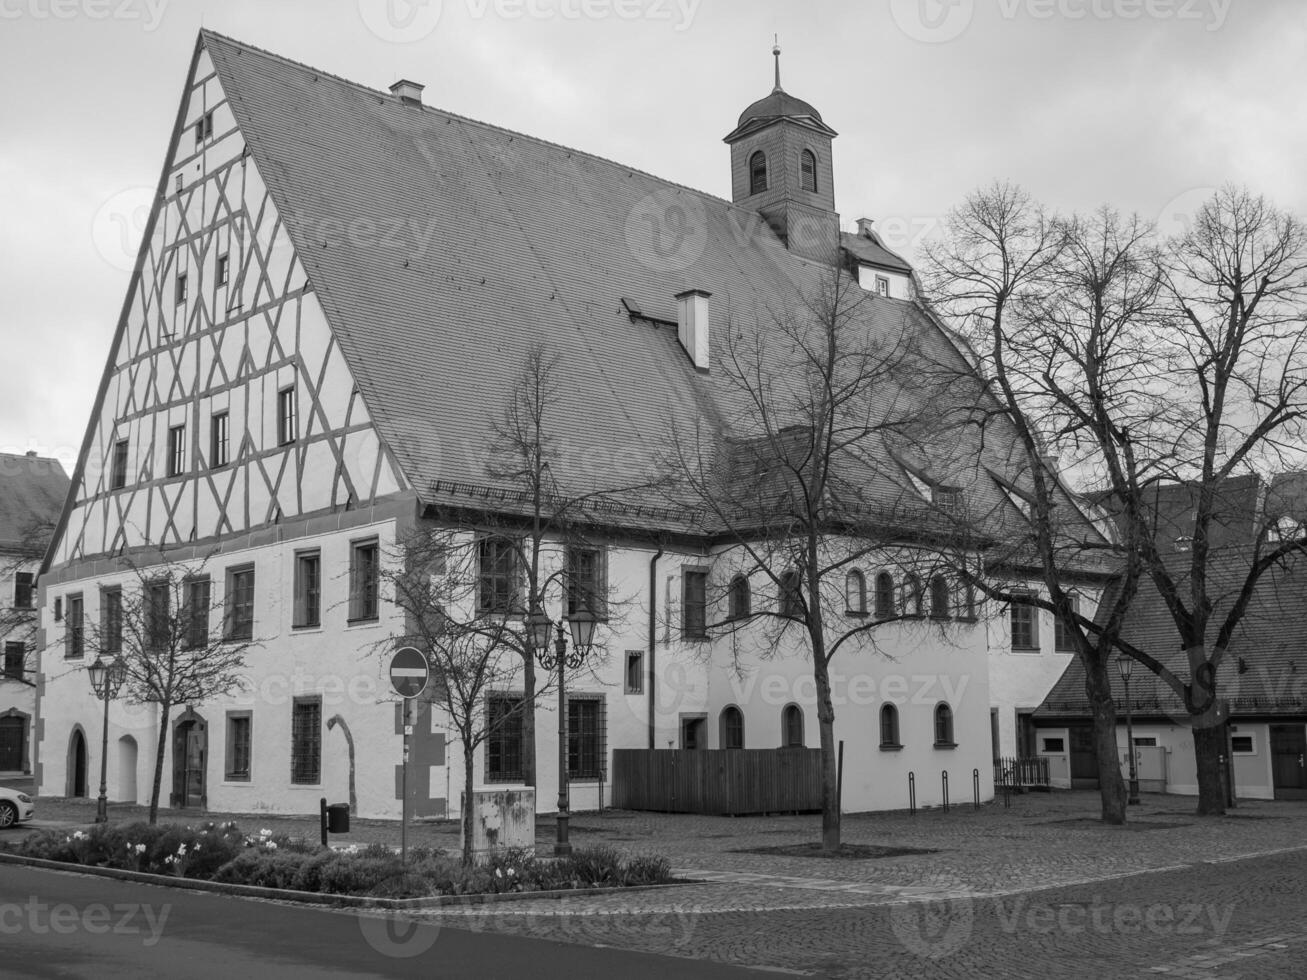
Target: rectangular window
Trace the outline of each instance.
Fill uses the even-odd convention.
[[[478,542],[478,593],[477,614],[509,615],[517,611],[520,574],[518,543],[502,537],[485,537]]]
[[[604,701],[601,696],[589,695],[576,695],[568,698],[567,708],[568,752],[568,774],[570,779],[599,779],[605,770],[604,762],[606,754],[605,735]]]
[[[145,595],[146,608],[145,628],[147,649],[155,651],[166,651],[171,649],[172,645],[170,614],[170,587],[167,581],[146,584]]]
[[[1138,736],[1133,739],[1135,747],[1157,747],[1157,740],[1155,736]]]
[[[682,634],[685,639],[707,639],[707,592],[708,574],[707,570],[687,569],[683,571],[682,620]]]
[[[168,444],[167,473],[168,477],[178,477],[185,471],[185,435],[186,431],[184,425],[179,425],[168,428]]]
[[[294,698],[292,718],[292,765],[291,782],[295,784],[318,784],[321,780],[321,697]]]
[[[226,585],[226,610],[224,636],[230,640],[249,640],[253,639],[255,570],[251,565],[237,569],[228,570]]]
[[[186,648],[191,649],[203,649],[209,647],[209,613],[211,605],[211,585],[208,576],[188,579],[185,583],[185,614],[184,621]]]
[[[1039,650],[1038,623],[1038,611],[1036,607],[1020,602],[1021,595],[1015,595],[1010,605],[1011,647],[1016,650]]]
[[[1074,631],[1066,627],[1061,618],[1055,614],[1054,619],[1054,648],[1060,652],[1075,652]],[[1078,596],[1069,596],[1069,603],[1073,612],[1078,613],[1079,609]]]
[[[118,587],[104,589],[101,593],[101,629],[102,639],[101,646],[102,652],[115,654],[121,651],[122,643],[122,590]]]
[[[128,463],[128,440],[123,439],[116,442],[114,446],[111,465],[110,489],[115,490],[125,488]]]
[[[286,445],[293,443],[297,437],[297,418],[296,389],[292,386],[283,389],[278,392],[277,428],[278,445]]]
[[[249,781],[251,769],[252,717],[249,711],[244,712],[228,712],[227,719],[225,777],[228,781]]]
[[[1046,753],[1061,753],[1065,751],[1065,742],[1063,738],[1059,737],[1045,737],[1041,739],[1041,752]]]
[[[183,272],[177,275],[175,282],[175,303],[178,305],[184,304],[187,300],[188,288],[188,274]]]
[[[351,543],[349,622],[376,620],[379,616],[379,547],[376,540]]]
[[[209,464],[211,468],[219,468],[227,465],[229,461],[229,416],[227,411],[212,414],[210,429],[210,449]]]
[[[625,694],[639,694],[643,692],[644,660],[644,653],[640,649],[626,652]]]
[[[521,709],[522,701],[520,697],[498,694],[492,694],[487,697],[488,736],[486,740],[486,782],[520,782],[523,777],[523,729]]]
[[[197,147],[201,145],[208,139],[212,138],[213,134],[213,112],[211,111],[201,116],[197,121],[195,125],[195,143]]]
[[[14,597],[13,604],[15,608],[24,609],[30,609],[34,607],[35,591],[35,574],[30,572],[16,572],[14,586]]]
[[[580,612],[588,612],[599,619],[605,619],[607,614],[606,605],[607,592],[605,555],[601,548],[569,547],[567,551],[567,616]]]
[[[229,280],[229,255],[225,253],[217,256],[215,273],[216,275],[216,285],[223,286],[227,284]]]
[[[295,558],[294,609],[292,626],[296,628],[315,627],[320,626],[320,594],[321,584],[320,580],[321,560],[319,551],[298,553]]]
[[[65,659],[81,659],[84,654],[83,598],[81,594],[67,595],[65,615]]]
[[[888,297],[890,292],[890,280],[886,277],[876,276],[876,291],[878,295],[884,296]]]
[[[4,646],[3,676],[8,679],[22,680],[24,676],[25,658],[25,645],[21,642],[7,641]]]
[[[1248,755],[1252,755],[1256,754],[1256,748],[1254,735],[1250,734],[1236,734],[1230,736],[1231,754]]]

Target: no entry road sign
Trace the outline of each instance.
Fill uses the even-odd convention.
[[[410,699],[419,696],[427,685],[429,678],[429,668],[426,656],[420,651],[411,647],[404,647],[396,651],[392,658],[389,671],[392,688],[401,698]]]

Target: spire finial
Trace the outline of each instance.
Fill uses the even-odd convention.
[[[779,45],[778,35],[774,35],[774,41],[773,54],[775,58],[775,83],[774,92],[782,92],[780,76],[780,59],[781,49]]]

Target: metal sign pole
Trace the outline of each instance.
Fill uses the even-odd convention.
[[[409,813],[408,777],[410,753],[410,738],[412,730],[410,709],[412,702],[412,698],[404,698],[403,703],[403,750],[401,788],[402,799],[401,816],[401,864],[406,867],[407,861],[407,836]]]

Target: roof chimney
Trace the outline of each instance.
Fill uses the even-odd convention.
[[[389,91],[403,102],[407,104],[422,105],[422,92],[425,86],[406,79],[401,79],[390,86]]]
[[[698,371],[706,373],[709,369],[710,358],[709,347],[710,293],[696,288],[677,295],[678,305],[678,339],[690,357]]]
[[[863,237],[871,238],[875,236],[872,230],[874,219],[864,218],[857,219],[858,236]]]

